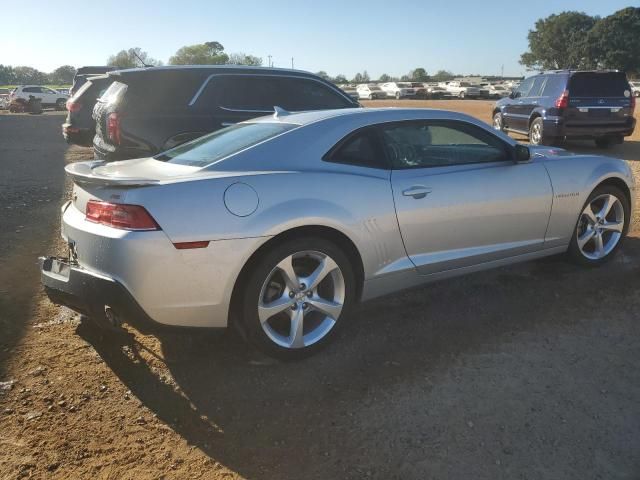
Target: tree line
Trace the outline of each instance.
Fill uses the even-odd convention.
[[[40,71],[34,68],[26,66],[12,66],[0,64],[0,84],[4,85],[25,84],[37,84],[66,85],[71,83],[75,74],[76,70],[73,66],[68,65],[60,66],[53,71],[48,73]]]
[[[627,7],[603,18],[598,16],[590,16],[583,12],[567,11],[540,19],[535,24],[535,28],[528,32],[529,50],[521,55],[520,63],[532,70],[569,69],[617,69],[632,74],[640,74],[640,7]]]

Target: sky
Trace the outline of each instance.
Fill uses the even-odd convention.
[[[291,67],[292,56],[295,68],[314,72],[323,70],[331,75],[344,74],[349,78],[366,69],[373,79],[384,73],[397,77],[421,66],[431,74],[441,69],[461,74],[499,75],[518,76],[526,72],[518,62],[521,53],[528,49],[527,34],[537,19],[566,10],[579,10],[591,15],[605,16],[627,6],[640,6],[640,0],[538,0],[532,2],[463,0],[398,2],[371,0],[366,1],[218,0],[108,0],[64,3],[40,0],[16,3],[11,0],[0,0],[0,12],[12,12],[0,28],[0,64],[30,66],[46,72],[66,64],[75,66],[104,64],[110,55],[131,47],[140,47],[152,57],[166,62],[181,46],[212,41],[219,41],[228,53],[242,52],[262,57],[266,66],[270,54],[276,67]]]

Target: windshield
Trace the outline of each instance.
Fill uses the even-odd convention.
[[[397,85],[401,88],[411,88],[411,84],[405,83],[398,83]]]
[[[157,160],[184,165],[200,167],[204,167],[228,156],[284,133],[297,127],[295,124],[275,123],[248,123],[244,124],[238,124],[228,127],[179,146],[154,157]]]
[[[376,86],[370,86],[369,89],[373,91],[377,91],[381,90],[380,87]]]

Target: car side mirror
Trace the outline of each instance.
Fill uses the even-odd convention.
[[[509,95],[510,100],[511,99],[515,99],[517,96],[517,92],[514,90],[513,89]]]
[[[528,162],[531,158],[530,149],[524,145],[518,144],[515,147],[515,161],[518,163]]]

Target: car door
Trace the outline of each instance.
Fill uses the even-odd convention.
[[[466,122],[433,120],[399,122],[380,126],[381,137],[393,168],[391,181],[399,226],[407,254],[422,275],[474,265],[537,251],[543,247],[552,201],[552,190],[550,180],[543,165],[535,162],[517,163],[512,159],[512,147],[501,139],[481,127]]]
[[[528,131],[531,116],[534,110],[539,107],[544,86],[547,79],[547,75],[539,75],[535,77],[531,87],[525,98],[519,99],[523,102],[519,106],[519,111],[523,116],[522,118],[526,120],[525,127]]]
[[[62,98],[62,95],[55,91],[46,87],[41,87],[42,97],[42,103],[48,105],[54,105],[58,98]]]
[[[533,84],[535,77],[526,78],[515,91],[512,97],[503,110],[503,117],[504,125],[510,129],[522,131],[528,131],[528,116],[526,113],[525,102]]]

